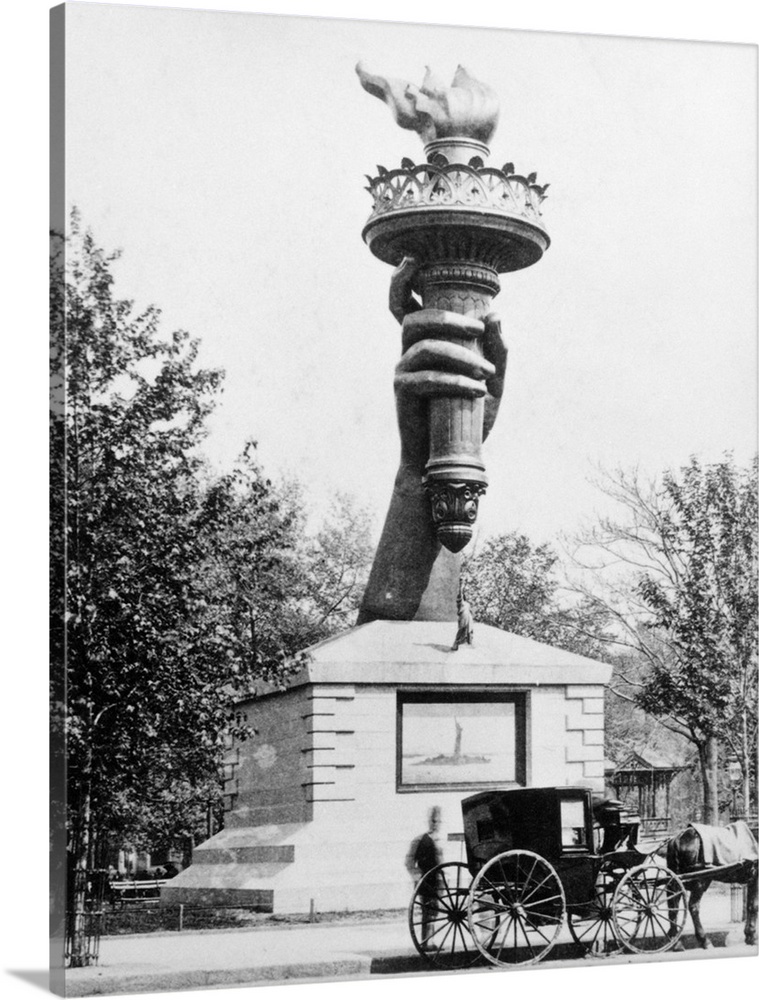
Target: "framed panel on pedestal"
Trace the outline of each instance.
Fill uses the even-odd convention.
[[[427,791],[441,788],[458,789],[488,787],[517,787],[525,784],[525,735],[526,695],[522,693],[434,691],[420,693],[398,693],[398,767],[397,782],[399,791]]]

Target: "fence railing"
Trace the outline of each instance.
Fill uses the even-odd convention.
[[[185,904],[160,905],[159,900],[143,900],[125,901],[125,905],[113,907],[106,906],[102,914],[102,934],[109,936],[167,931],[175,931],[241,927],[250,923],[252,916],[256,911],[235,906],[205,906]]]
[[[115,880],[108,883],[107,900],[113,904],[119,905],[143,899],[158,899],[160,895],[160,888],[170,881],[169,879],[150,879]]]
[[[73,869],[69,871],[65,928],[65,964],[71,967],[83,967],[96,964],[99,957],[99,947],[103,924],[103,914],[104,898],[108,884],[108,872],[101,870],[87,870]]]
[[[657,817],[655,818],[646,818],[641,820],[640,831],[640,837],[647,839],[660,839],[669,835],[671,831],[671,821],[670,817]]]

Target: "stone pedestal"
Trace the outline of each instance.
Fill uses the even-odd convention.
[[[426,831],[431,806],[442,808],[445,860],[464,860],[460,800],[487,787],[531,786],[580,785],[603,790],[603,697],[611,666],[477,623],[474,644],[451,652],[454,623],[374,621],[308,649],[307,664],[284,692],[267,692],[239,706],[256,734],[233,750],[228,769],[228,810],[223,831],[195,849],[193,864],[162,890],[162,903],[235,904],[289,912],[394,908],[406,907],[414,884],[406,863],[414,839]]]

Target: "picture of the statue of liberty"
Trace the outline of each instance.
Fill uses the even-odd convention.
[[[513,781],[515,774],[515,726],[514,705],[507,703],[495,703],[489,706],[464,702],[435,702],[403,705],[403,746],[401,760],[401,779],[404,784],[440,784],[470,782]]]

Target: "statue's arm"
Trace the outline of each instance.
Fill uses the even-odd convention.
[[[461,558],[438,543],[422,479],[429,452],[428,400],[439,395],[485,396],[484,435],[491,430],[502,394],[507,354],[501,339],[500,324],[493,314],[482,321],[460,314],[423,309],[410,293],[415,263],[406,259],[394,274],[390,292],[390,309],[403,325],[403,353],[395,374],[396,403],[401,446],[401,459],[385,521],[358,618],[359,624],[378,619],[405,620],[457,620],[456,602]],[[463,334],[483,336],[484,357],[444,338]]]
[[[358,624],[378,619],[407,620],[456,620],[456,596],[461,555],[450,552],[439,544],[429,513],[429,502],[423,488],[420,476],[411,474],[402,465],[396,477],[389,507],[358,617]]]

